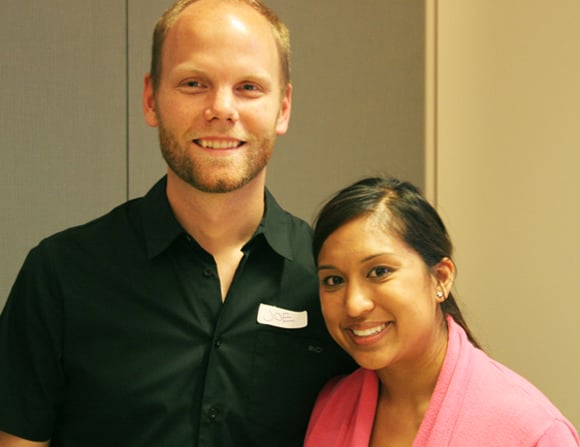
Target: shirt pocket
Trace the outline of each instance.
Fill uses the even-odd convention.
[[[342,352],[330,338],[319,337],[302,330],[269,328],[265,328],[258,332],[252,366],[248,400],[248,417],[251,423],[265,427],[274,427],[280,433],[295,433],[306,429],[314,402],[322,386],[332,377],[344,371],[345,364]]]

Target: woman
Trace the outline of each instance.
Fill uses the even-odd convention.
[[[413,185],[390,178],[369,178],[356,183],[341,191],[324,206],[316,221],[313,246],[318,265],[321,304],[327,327],[335,341],[357,361],[361,368],[348,376],[334,379],[320,393],[312,414],[305,443],[306,447],[429,446],[554,446],[563,447],[580,445],[575,429],[542,393],[520,376],[490,358],[482,351],[469,330],[451,293],[455,274],[451,242],[441,218]]]

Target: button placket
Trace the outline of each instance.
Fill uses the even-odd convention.
[[[217,408],[213,407],[211,407],[207,412],[207,416],[210,422],[215,422],[219,414],[219,410]]]

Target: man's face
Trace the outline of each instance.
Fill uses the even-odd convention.
[[[201,0],[184,9],[170,30],[163,46],[161,78],[157,92],[153,92],[151,79],[147,77],[144,95],[145,117],[149,125],[158,127],[162,153],[169,167],[179,178],[197,189],[207,192],[228,192],[238,189],[263,173],[272,153],[276,136],[286,133],[291,109],[291,86],[282,86],[278,52],[271,28],[268,21],[247,5],[209,0]]]

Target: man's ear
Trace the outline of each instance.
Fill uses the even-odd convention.
[[[152,78],[151,78],[150,74],[146,74],[144,80],[144,85],[142,103],[145,120],[148,125],[152,127],[158,127],[158,119],[156,111],[156,104]]]
[[[276,129],[276,135],[284,135],[288,130],[291,112],[292,96],[292,84],[289,82],[283,94],[279,115],[277,120]]]

